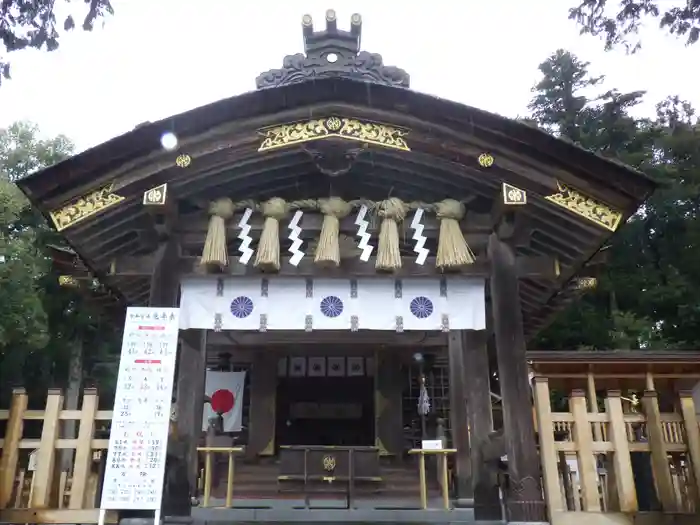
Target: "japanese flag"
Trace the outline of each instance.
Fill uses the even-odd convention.
[[[206,371],[205,395],[211,399],[211,403],[206,403],[204,407],[202,426],[203,432],[209,428],[209,419],[221,414],[223,421],[223,432],[237,432],[241,430],[242,422],[242,412],[245,376],[246,371],[232,372],[222,372]]]

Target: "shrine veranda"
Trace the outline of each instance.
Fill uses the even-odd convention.
[[[197,447],[202,445],[206,371],[246,371],[242,407],[233,424],[244,443],[246,461],[257,464],[314,446],[379,456],[362,464],[368,482],[382,477],[383,468],[406,461],[407,451],[442,432],[453,453],[455,498],[472,501],[480,516],[502,519],[498,488],[483,481],[494,477],[491,399],[493,372],[497,371],[504,439],[497,450],[507,457],[508,486],[503,498],[509,521],[546,522],[525,345],[563,308],[597,283],[595,276],[605,257],[599,251],[656,187],[645,175],[514,120],[409,90],[409,74],[360,49],[361,17],[353,15],[349,31],[338,29],[334,13],[327,16],[324,30],[315,30],[310,17],[303,20],[304,53],[285,58],[283,67],[259,75],[256,90],[139,127],[17,183],[72,248],[56,248],[55,261],[67,269],[61,284],[86,290],[100,308],[121,322],[126,307],[179,308],[178,357],[173,376],[176,419],[168,444],[169,468],[184,475],[186,484],[167,479],[162,508],[166,515],[189,514],[198,478]],[[427,414],[418,414],[424,385],[449,393],[429,399]],[[176,147],[164,150],[161,137],[175,135]]]

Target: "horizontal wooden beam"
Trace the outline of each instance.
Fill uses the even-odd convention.
[[[311,256],[307,256],[296,266],[290,265],[288,257],[283,258],[280,272],[274,275],[305,277],[382,277],[388,274],[378,272],[375,268],[375,259],[371,258],[369,262],[363,262],[359,258],[343,259],[339,268],[322,268],[315,264]],[[556,279],[557,264],[553,258],[545,256],[521,256],[517,258],[518,274],[520,278],[543,279]],[[125,256],[116,258],[111,265],[110,276],[150,276],[155,269],[155,260],[153,254],[141,256]],[[435,258],[428,258],[423,266],[416,264],[414,259],[403,258],[403,267],[391,276],[398,277],[436,277],[444,274],[435,265]],[[466,266],[458,272],[452,272],[444,275],[458,275],[468,277],[476,277],[487,278],[490,273],[490,264],[486,258],[478,258],[474,264]],[[245,266],[236,262],[236,258],[232,257],[232,263],[222,274],[228,276],[241,276],[262,275],[262,272],[251,263]],[[177,262],[182,277],[205,274],[199,266],[199,257],[181,257]]]
[[[99,516],[100,509],[4,509],[0,511],[0,522],[5,523],[30,523],[53,524],[75,523],[88,524],[97,524]],[[118,512],[106,510],[105,523],[110,524],[114,524],[118,523]]]
[[[366,350],[379,346],[395,346],[406,350],[417,347],[444,347],[446,343],[446,334],[438,331],[411,331],[400,333],[389,331],[363,331],[355,332],[328,330],[321,330],[310,332],[298,331],[281,331],[272,330],[265,332],[233,332],[229,331],[209,332],[207,341],[208,351],[230,350],[231,344],[235,342],[237,352],[241,350],[250,349],[261,346],[267,347],[281,345],[288,351],[290,346],[297,346],[293,351],[295,355],[313,355],[318,349],[309,348],[309,345],[331,345],[335,348],[344,345],[352,346],[356,351],[360,345]],[[180,335],[190,332],[196,332],[196,330],[183,330]],[[221,346],[227,347],[221,350]],[[408,355],[412,355],[413,349]]]
[[[186,236],[192,234],[201,235],[200,243],[203,244],[205,235],[208,228],[209,219],[205,212],[180,216],[179,221],[178,232]],[[463,231],[469,233],[474,232],[489,233],[493,230],[494,220],[490,214],[483,214],[468,212],[460,224]],[[323,221],[323,214],[316,212],[305,212],[299,225],[302,229],[302,238],[316,237],[321,229]],[[429,237],[437,237],[440,227],[440,220],[429,214],[424,214],[422,221],[424,228],[423,233]],[[354,235],[358,228],[354,223],[356,216],[353,214],[340,220],[340,233]],[[254,237],[261,232],[264,224],[264,217],[256,213],[249,219],[248,223],[251,227],[250,235]],[[231,238],[235,238],[239,230],[238,224],[243,214],[238,212],[232,219],[227,222],[227,231],[231,234]],[[376,219],[374,230],[378,230],[380,221]]]

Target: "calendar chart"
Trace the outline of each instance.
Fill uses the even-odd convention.
[[[179,308],[167,308],[131,307],[127,309],[105,475],[100,508],[104,510],[159,510],[161,504],[178,337]]]

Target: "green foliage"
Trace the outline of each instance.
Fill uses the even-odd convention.
[[[28,48],[43,49],[50,51],[56,50],[59,46],[59,40],[60,34],[57,28],[56,0],[0,0],[0,40],[8,53]],[[83,0],[87,10],[83,17],[82,28],[86,31],[91,31],[96,20],[109,14],[113,14],[113,10],[109,0]],[[10,65],[0,57],[0,85],[2,80],[10,78]],[[62,27],[64,31],[72,30],[75,26],[74,14],[70,13],[63,18]],[[59,3],[61,8],[70,4],[70,0]]]
[[[599,286],[573,305],[539,336],[535,345],[542,348],[591,348],[595,349],[668,348],[686,348],[700,346],[700,270],[700,164],[700,127],[692,105],[675,97],[670,97],[658,104],[656,119],[636,119],[628,113],[644,96],[644,92],[621,93],[614,89],[600,94],[591,91],[602,79],[588,73],[588,65],[569,53],[559,50],[539,66],[544,78],[533,88],[534,96],[530,105],[533,119],[553,133],[576,142],[584,147],[644,170],[660,182],[661,187],[638,213],[616,234],[607,250],[609,262],[598,274]]]
[[[47,139],[40,138],[38,127],[28,123],[16,123],[5,129],[0,129],[0,262],[0,303],[3,307],[3,314],[0,318],[0,400],[4,401],[12,386],[20,383],[42,396],[48,386],[59,385],[67,380],[71,350],[77,341],[82,341],[89,350],[86,357],[86,369],[91,372],[94,365],[115,351],[113,328],[107,323],[102,324],[77,291],[58,286],[58,276],[52,268],[48,250],[49,245],[61,245],[61,238],[30,205],[28,201],[15,185],[15,181],[37,170],[61,161],[72,154],[73,144],[64,136]],[[109,383],[111,375],[97,372],[97,378]]]
[[[658,19],[659,27],[674,35],[685,37],[688,45],[695,44],[700,36],[700,2],[694,0],[617,0],[614,7],[608,0],[578,0],[579,5],[569,10],[569,18],[576,21],[581,28],[581,32],[603,37],[605,41],[605,49],[609,50],[618,45],[624,46],[628,51],[633,53],[642,47],[639,39],[629,40],[637,35],[640,27],[646,19]]]

